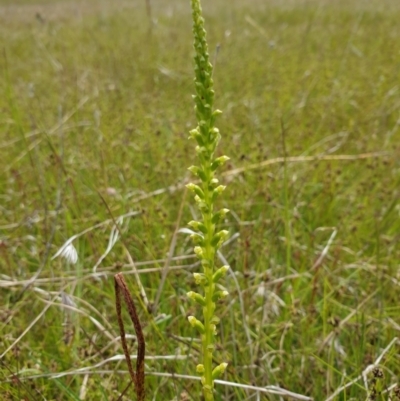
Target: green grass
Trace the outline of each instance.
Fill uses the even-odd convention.
[[[138,299],[139,291],[124,247],[140,269],[150,269],[139,275],[150,303],[155,299],[176,228],[184,228],[196,212],[182,185],[189,177],[187,167],[195,163],[194,144],[186,139],[194,124],[190,2],[181,0],[168,4],[153,2],[154,24],[150,33],[144,2],[114,2],[115,6],[83,3],[72,13],[65,2],[41,3],[41,23],[32,2],[21,2],[19,13],[0,13],[0,94],[0,356],[29,328],[26,334],[0,360],[0,392],[5,400],[116,400],[129,382],[125,361],[101,362],[122,352],[117,330],[113,275],[122,270],[135,295],[147,340],[147,356],[187,355],[186,359],[147,359],[145,372],[194,374],[200,345],[186,319],[197,309],[186,297],[187,290],[195,289],[191,272],[198,270],[187,235],[177,234],[170,267],[156,314],[152,317]],[[236,239],[221,249],[235,273],[241,292],[229,274],[224,284],[232,295],[221,306],[220,344],[216,362],[229,362],[224,380],[261,386],[275,385],[321,401],[363,372],[399,334],[400,186],[399,77],[400,55],[398,48],[400,8],[396,1],[368,2],[271,2],[235,0],[228,8],[225,1],[203,1],[210,50],[220,44],[214,75],[217,107],[225,112],[217,124],[223,137],[217,152],[231,156],[221,181],[229,183],[221,205],[233,211],[224,227]],[[123,221],[120,240],[93,274],[93,267],[107,248],[112,224],[103,225],[73,241],[79,255],[78,265],[69,265],[62,259],[49,260],[69,237],[102,222],[133,211],[142,212]],[[201,383],[185,379],[148,375],[146,380],[148,400],[198,400],[201,396]],[[399,343],[394,343],[380,361],[387,387],[399,381]],[[218,400],[256,400],[254,392],[217,385]],[[364,400],[368,397],[361,380],[336,396],[335,400]],[[384,156],[352,160],[306,160],[305,156],[357,155],[384,151]],[[278,162],[250,169],[251,165],[284,156],[303,157],[303,161]],[[52,375],[95,365],[89,376],[73,374],[56,378]],[[66,309],[59,291],[67,293],[75,309]],[[278,395],[259,395],[264,400],[279,400]],[[26,284],[39,270],[41,275],[26,289]],[[337,234],[327,248],[334,229]],[[326,255],[317,263],[325,247]]]

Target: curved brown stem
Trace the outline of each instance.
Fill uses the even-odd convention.
[[[116,305],[117,318],[119,326],[123,350],[128,366],[129,373],[134,384],[138,401],[144,401],[145,399],[144,376],[145,342],[139,318],[131,295],[121,272],[114,276],[115,283]],[[121,291],[127,306],[129,315],[133,323],[137,338],[138,348],[137,352],[136,371],[134,372],[125,336],[125,330],[121,310]]]

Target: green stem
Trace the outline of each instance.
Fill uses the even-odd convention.
[[[211,321],[213,313],[213,304],[212,300],[213,290],[214,285],[211,285],[207,291],[206,289],[206,305],[203,312],[205,331],[203,341],[203,354],[204,376],[204,381],[203,386],[204,396],[206,400],[214,400],[213,393],[212,364],[213,354],[213,350],[209,348],[213,343],[213,333],[211,325]]]
[[[211,321],[215,310],[215,304],[212,299],[213,298],[215,286],[213,282],[213,278],[215,254],[215,250],[211,243],[213,237],[215,232],[215,226],[210,219],[212,219],[213,207],[210,193],[208,185],[211,180],[210,178],[203,186],[205,202],[209,207],[209,211],[202,216],[207,230],[207,234],[205,237],[205,260],[207,261],[204,268],[204,274],[209,285],[205,289],[205,300],[206,304],[203,310],[203,314],[205,330],[203,338],[203,355],[204,375],[205,381],[203,384],[205,400],[210,401],[214,399],[213,394],[212,364],[213,356],[213,351],[212,347],[214,342],[214,332]],[[208,163],[207,170],[208,170],[211,163]],[[212,174],[209,170],[207,176]]]

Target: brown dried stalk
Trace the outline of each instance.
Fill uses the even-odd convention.
[[[136,393],[138,401],[144,401],[145,399],[144,376],[145,342],[142,329],[134,303],[125,281],[121,272],[114,276],[115,282],[116,306],[117,318],[119,326],[123,350],[128,365],[128,369],[133,383],[134,383]],[[136,365],[136,372],[134,372],[125,336],[125,331],[121,311],[121,291],[122,293],[131,319],[136,333],[138,346]]]

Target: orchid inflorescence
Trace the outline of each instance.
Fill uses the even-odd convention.
[[[188,321],[201,334],[203,363],[197,365],[197,371],[201,376],[205,401],[214,400],[213,389],[215,379],[222,375],[228,365],[224,362],[213,368],[213,352],[215,348],[215,337],[219,320],[215,313],[216,303],[228,295],[227,291],[217,283],[228,272],[228,265],[217,268],[215,263],[216,253],[229,234],[226,230],[217,231],[217,225],[222,221],[229,210],[224,208],[214,212],[214,205],[217,198],[224,190],[226,186],[220,185],[215,175],[216,170],[230,159],[226,156],[214,158],[214,154],[220,139],[219,129],[215,127],[216,118],[221,114],[220,110],[213,110],[214,98],[213,81],[212,77],[213,67],[209,60],[208,48],[201,7],[200,0],[191,0],[192,10],[195,57],[194,56],[195,84],[196,93],[194,97],[197,122],[197,127],[190,131],[190,139],[194,139],[197,144],[196,149],[199,165],[188,168],[200,180],[200,185],[189,183],[186,187],[194,193],[194,198],[202,216],[202,221],[192,221],[188,224],[193,230],[192,238],[195,245],[194,251],[201,262],[203,273],[194,273],[195,282],[204,289],[202,294],[192,291],[187,294],[190,299],[201,305],[203,312],[203,322],[193,316],[189,316]]]

